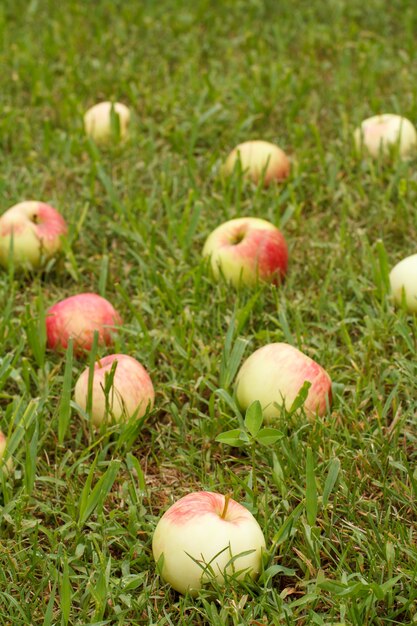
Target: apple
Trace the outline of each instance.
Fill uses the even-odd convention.
[[[51,306],[46,313],[46,327],[48,347],[53,350],[61,350],[67,348],[70,336],[73,340],[74,352],[81,353],[85,350],[90,350],[93,344],[94,332],[98,330],[98,339],[99,345],[111,345],[113,341],[113,335],[117,327],[123,323],[121,317],[111,304],[104,298],[94,293],[82,293],[65,299]]]
[[[406,307],[409,312],[417,312],[417,254],[414,254],[403,259],[391,270],[389,278],[393,297],[395,302],[400,305],[402,301],[404,290],[405,303]]]
[[[360,127],[354,131],[354,140],[356,147],[359,151],[363,149],[371,156],[375,158],[381,155],[385,155],[389,154],[391,150],[397,146],[399,156],[404,158],[408,157],[415,151],[417,143],[417,133],[415,128],[409,120],[401,116],[393,114],[383,114],[368,118],[361,123]]]
[[[84,115],[84,125],[86,133],[97,143],[107,143],[114,138],[111,115],[112,109],[117,116],[119,121],[120,138],[125,138],[128,133],[128,129],[130,121],[130,112],[127,106],[121,103],[113,103],[109,101],[105,101],[97,104],[90,108]]]
[[[239,580],[247,574],[254,578],[260,573],[262,552],[265,547],[265,540],[262,530],[252,514],[244,507],[229,497],[218,493],[203,491],[188,494],[177,501],[164,513],[158,523],[153,536],[152,547],[154,557],[157,563],[162,555],[162,577],[179,593],[195,595],[205,582],[213,578],[220,583],[224,582],[224,574],[233,575]]]
[[[3,463],[3,458],[5,453],[7,442],[7,440],[4,434],[0,430],[0,470],[2,470],[6,473],[8,473],[12,471],[13,463],[11,458],[10,457],[4,465]]]
[[[245,410],[256,400],[260,401],[265,419],[272,419],[280,416],[280,407],[284,406],[289,410],[305,381],[309,381],[311,385],[304,405],[304,410],[308,416],[323,415],[326,411],[331,402],[331,379],[325,370],[317,363],[295,347],[285,343],[271,343],[260,348],[250,355],[240,368],[236,380],[236,398],[241,408]]]
[[[284,151],[276,145],[262,140],[252,140],[240,144],[234,148],[227,158],[223,166],[222,170],[224,174],[230,175],[234,170],[239,160],[244,177],[251,180],[256,184],[262,179],[264,186],[268,186],[273,181],[282,181],[288,177],[290,170],[290,162]]]
[[[152,409],[154,402],[154,388],[150,377],[145,369],[137,360],[130,356],[122,354],[113,354],[105,357],[96,362],[94,367],[92,385],[92,397],[91,420],[93,424],[97,426],[104,422],[111,421],[117,422],[128,421],[135,413],[138,419],[144,416],[147,410]],[[85,412],[88,402],[88,388],[90,369],[88,366],[82,373],[76,383],[74,394],[75,401]],[[114,374],[111,373],[114,367]]]
[[[38,267],[43,261],[53,256],[61,248],[62,238],[67,232],[67,225],[64,219],[58,211],[50,205],[37,201],[24,201],[9,208],[0,218],[0,263],[6,267],[12,258],[16,267],[31,269]]]
[[[275,283],[279,283],[286,274],[288,261],[288,253],[286,241],[281,233],[272,223],[259,218],[245,217],[229,220],[218,227],[208,236],[203,249],[203,256],[210,257],[213,273],[216,279],[223,275],[227,281],[236,286],[243,284],[252,286],[259,280]]]

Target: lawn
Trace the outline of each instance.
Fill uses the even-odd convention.
[[[362,119],[380,112],[400,113],[416,123],[417,11],[410,0],[237,0],[217,1],[143,0],[3,0],[0,5],[0,212],[25,199],[40,199],[58,208],[70,225],[64,251],[41,271],[26,273],[1,270],[0,428],[8,435],[15,471],[0,479],[0,625],[203,624],[215,626],[417,624],[417,409],[416,318],[391,302],[388,275],[391,266],[417,250],[417,160],[372,161],[355,154],[351,134]],[[161,580],[151,554],[152,534],[162,513],[180,496],[201,489],[229,493],[252,511],[264,531],[267,548],[259,581],[205,589],[195,598],[180,596]],[[72,403],[72,389],[89,360],[45,350],[44,311],[60,299],[86,291],[99,293],[111,301],[125,320],[112,351],[134,356],[148,369],[156,390],[155,408],[145,421],[95,431]],[[235,447],[216,441],[221,433],[241,426],[243,418],[232,401],[237,354],[244,358],[263,344],[282,341],[292,344],[322,364],[333,379],[334,405],[322,418],[308,419],[303,412],[286,413],[272,425],[283,433],[276,444]],[[213,278],[200,252],[209,233],[226,219],[249,215],[268,219],[281,229],[289,245],[289,271],[284,285],[235,289]],[[292,170],[286,182],[265,188],[245,183],[238,172],[227,181],[220,176],[221,164],[235,144],[256,137],[279,144],[291,158]],[[134,114],[129,140],[101,148],[85,137],[82,116],[89,106],[108,98],[126,103]],[[99,347],[96,358],[109,352]]]

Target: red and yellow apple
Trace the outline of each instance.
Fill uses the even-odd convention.
[[[105,298],[93,293],[82,293],[65,299],[51,306],[46,313],[46,326],[48,347],[53,350],[67,349],[69,339],[73,338],[74,353],[81,353],[85,350],[90,350],[93,344],[94,332],[98,332],[98,344],[110,346],[113,342],[113,336],[117,329],[122,323],[121,317],[111,304]]]
[[[272,182],[277,182],[282,181],[288,177],[290,170],[290,162],[284,151],[276,145],[266,141],[258,140],[252,140],[240,144],[234,148],[227,158],[223,166],[222,170],[225,175],[231,175],[239,161],[242,170],[243,176],[257,184],[261,179],[266,187]]]
[[[90,108],[84,115],[84,125],[86,133],[97,143],[102,144],[110,142],[113,138],[111,114],[113,109],[114,114],[118,116],[120,133],[120,138],[124,138],[127,136],[130,122],[130,112],[127,106],[119,102],[113,103],[109,101],[105,101],[97,104]]]
[[[49,259],[60,250],[62,243],[61,239],[67,232],[67,225],[63,217],[56,209],[49,205],[38,201],[25,201],[10,207],[0,218],[0,262],[3,266],[7,266],[12,258],[16,267],[31,269],[38,267],[43,261]]]
[[[400,261],[391,271],[389,275],[392,294],[395,302],[400,306],[404,294],[406,308],[410,312],[417,312],[417,254],[413,254]]]
[[[162,555],[162,578],[180,593],[195,595],[204,583],[214,578],[219,584],[223,583],[225,574],[233,575],[239,580],[249,574],[253,579],[260,573],[262,552],[265,547],[264,535],[254,516],[244,507],[232,499],[218,493],[202,491],[191,493],[181,498],[164,513],[158,523],[153,536],[152,547],[154,558],[158,562]]]
[[[222,224],[213,231],[206,240],[203,250],[203,256],[209,257],[214,276],[218,279],[222,274],[227,281],[236,286],[242,284],[252,286],[259,280],[275,283],[279,283],[286,274],[288,262],[288,253],[286,241],[280,231],[271,223],[262,219],[250,217],[244,217],[231,220]]]
[[[413,124],[407,119],[399,115],[391,114],[384,114],[371,117],[363,121],[360,126],[354,132],[354,139],[357,150],[363,150],[376,159],[379,155],[387,155],[393,149],[397,148],[399,156],[403,158],[409,157],[416,151],[417,141],[417,133]]]
[[[91,420],[93,424],[98,426],[102,423],[128,421],[134,414],[139,419],[145,415],[147,411],[152,409],[154,402],[154,388],[150,377],[146,370],[137,360],[130,356],[122,354],[113,354],[100,359],[94,366],[92,385]],[[80,376],[75,386],[74,397],[77,404],[85,411],[88,404],[88,387],[90,371],[87,367]]]
[[[236,397],[239,405],[244,411],[257,399],[261,404],[264,416],[268,421],[281,415],[280,409],[283,405],[289,410],[306,380],[311,383],[304,405],[304,410],[308,416],[323,415],[331,404],[331,379],[325,370],[312,359],[296,348],[286,343],[271,343],[260,348],[250,355],[240,368],[236,380]]]

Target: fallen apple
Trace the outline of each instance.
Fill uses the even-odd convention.
[[[162,555],[162,578],[180,593],[195,595],[204,583],[214,578],[219,584],[224,583],[224,575],[234,575],[239,581],[248,573],[253,579],[260,573],[262,552],[265,547],[265,541],[262,530],[254,517],[246,508],[227,496],[217,493],[203,491],[191,493],[181,498],[164,513],[158,523],[153,536],[152,547],[154,558],[158,562]]]
[[[410,312],[417,312],[417,254],[413,254],[400,261],[391,271],[389,275],[392,294],[395,302],[399,305],[402,303],[403,295],[404,294],[406,308]]]
[[[222,224],[213,231],[206,240],[203,250],[203,256],[210,257],[211,265],[215,279],[223,275],[227,281],[236,286],[243,284],[251,286],[259,280],[275,283],[279,283],[286,274],[288,261],[288,253],[286,241],[280,231],[271,223],[262,219],[250,217],[244,217],[231,220]]]
[[[308,416],[323,415],[331,404],[331,379],[325,370],[313,360],[295,347],[285,343],[271,343],[257,350],[248,357],[239,370],[236,380],[236,397],[239,405],[244,411],[256,400],[260,401],[265,419],[272,419],[280,416],[280,409],[283,405],[289,410],[305,382],[311,383],[304,405],[304,410]]]
[[[152,409],[154,402],[154,389],[151,379],[144,367],[135,358],[122,354],[113,354],[105,357],[96,362],[94,367],[91,394],[91,420],[94,425],[98,425],[102,423],[128,421],[134,414],[139,419],[145,415],[148,410]],[[77,404],[86,412],[88,401],[88,391],[90,370],[88,366],[81,374],[75,386],[74,397]]]
[[[244,177],[251,180],[257,185],[262,179],[264,186],[268,186],[273,181],[277,182],[282,181],[288,177],[290,170],[290,162],[284,151],[276,145],[262,140],[252,140],[240,144],[234,148],[227,158],[223,166],[222,170],[225,175],[231,175],[239,161],[241,168]]]
[[[127,136],[130,122],[130,112],[127,106],[121,103],[113,103],[109,101],[105,101],[97,104],[90,108],[84,115],[84,125],[86,133],[89,136],[97,143],[109,143],[112,139],[117,138],[117,126],[119,130],[120,138],[124,138]],[[112,110],[114,114],[114,122],[112,122]]]
[[[12,459],[10,457],[4,464],[3,459],[6,449],[7,444],[7,440],[3,432],[0,431],[0,470],[2,470],[6,473],[10,473],[12,471],[13,465]]]
[[[375,158],[381,155],[386,155],[397,148],[399,157],[405,158],[410,157],[416,149],[417,143],[417,133],[415,128],[409,120],[401,116],[393,114],[383,114],[368,118],[361,123],[360,127],[354,131],[354,139],[355,145],[358,151],[365,151],[371,156]]]
[[[49,259],[61,248],[62,238],[67,232],[67,226],[65,220],[57,210],[48,204],[36,201],[25,201],[10,207],[0,218],[0,263],[7,267],[12,259],[16,267],[31,269],[38,267],[43,261]]]
[[[67,349],[69,339],[73,338],[74,353],[81,353],[85,350],[90,350],[93,344],[94,332],[98,331],[98,344],[110,346],[113,342],[113,335],[122,322],[120,315],[106,299],[94,293],[82,293],[65,299],[51,306],[46,313],[46,327],[48,347],[53,350]]]

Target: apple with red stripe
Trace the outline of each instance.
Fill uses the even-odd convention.
[[[158,523],[153,536],[152,547],[154,557],[157,563],[162,556],[162,578],[180,593],[195,595],[204,583],[214,578],[221,585],[224,581],[225,575],[230,575],[241,581],[247,574],[254,578],[260,573],[262,553],[265,547],[264,535],[254,516],[243,506],[228,496],[212,492],[202,491],[188,494],[180,499],[165,512]]]
[[[251,180],[256,184],[261,180],[266,187],[273,182],[284,181],[288,176],[290,172],[290,162],[284,151],[276,145],[266,141],[260,140],[252,140],[240,144],[234,148],[227,158],[223,166],[222,171],[226,176],[232,174],[238,162],[240,163],[244,178]]]
[[[206,240],[203,250],[203,256],[209,257],[214,276],[218,279],[222,274],[227,281],[236,286],[243,285],[253,286],[260,280],[277,284],[283,279],[287,271],[288,261],[288,251],[286,242],[283,235],[276,226],[263,219],[251,217],[244,217],[231,220],[222,224],[213,231]]]
[[[332,402],[331,379],[325,370],[315,361],[296,348],[286,343],[270,343],[253,352],[243,364],[238,372],[235,385],[238,404],[244,411],[257,399],[261,404],[264,417],[270,420],[280,416],[282,406],[289,410],[306,380],[311,384],[304,405],[304,410],[309,417],[324,415]]]
[[[37,267],[44,261],[50,258],[61,249],[62,238],[67,232],[67,225],[63,217],[54,207],[39,201],[25,201],[10,207],[0,218],[0,262],[3,266],[7,266],[11,260],[12,255],[14,265],[21,268],[32,269]]]
[[[46,313],[47,346],[53,350],[59,350],[66,349],[70,338],[73,339],[74,352],[79,354],[92,349],[95,330],[98,332],[98,344],[108,346],[112,344],[114,335],[118,328],[122,323],[122,318],[109,301],[95,293],[81,293],[67,298],[51,306]]]
[[[139,419],[145,415],[153,407],[155,394],[151,379],[145,368],[137,360],[130,356],[122,354],[113,354],[105,357],[96,362],[93,371],[91,406],[91,422],[97,426],[102,423],[127,421],[134,415]],[[74,394],[75,401],[85,412],[88,404],[88,391],[90,371],[89,366],[81,374],[76,384]]]

